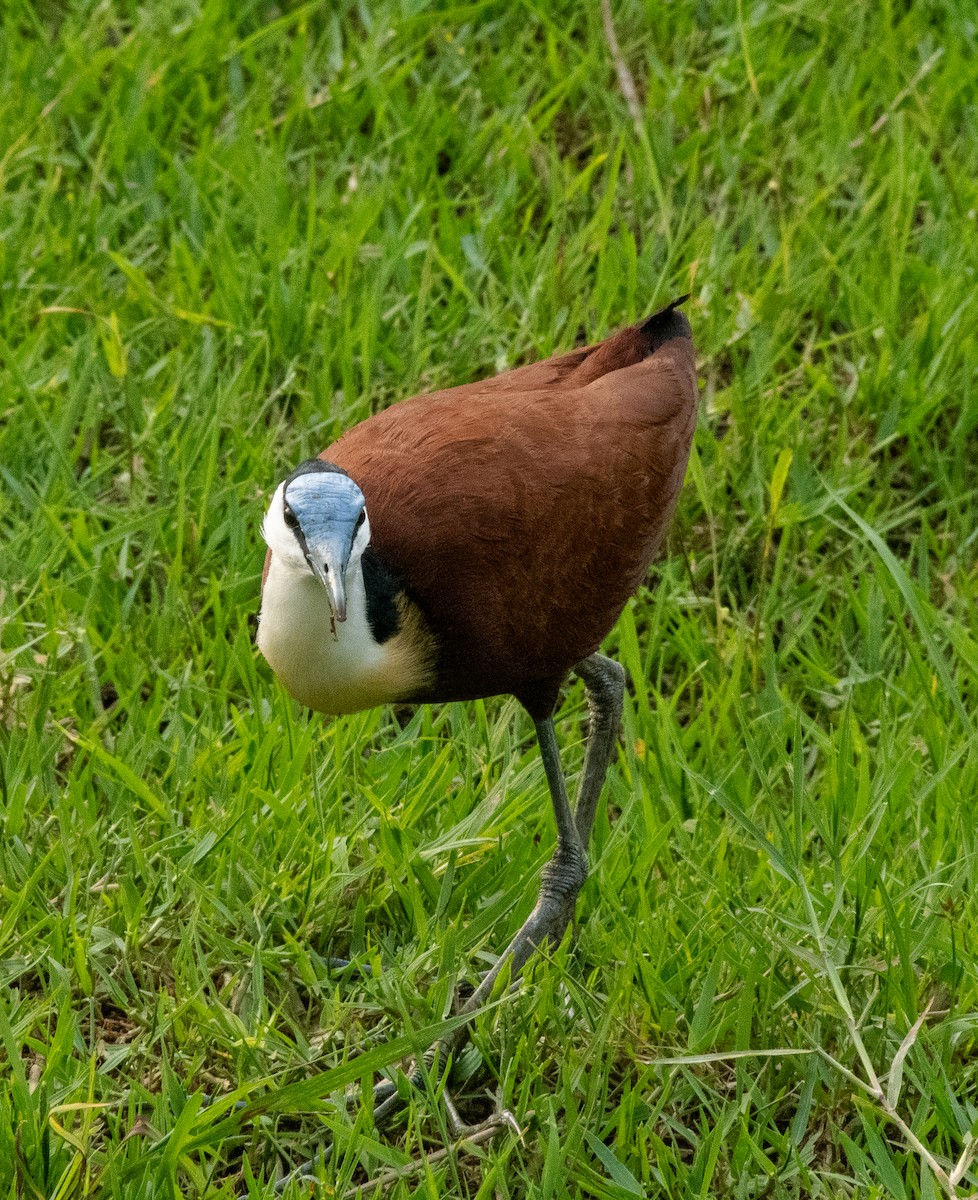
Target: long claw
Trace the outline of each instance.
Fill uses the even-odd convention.
[[[486,1119],[474,1124],[466,1123],[460,1115],[449,1090],[445,1087],[440,1095],[445,1106],[449,1133],[454,1140],[461,1141],[477,1137],[487,1131],[508,1128],[516,1134],[519,1138],[523,1138],[523,1131],[510,1110],[498,1106]]]

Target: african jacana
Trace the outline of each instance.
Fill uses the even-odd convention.
[[[556,820],[557,850],[543,873],[538,900],[528,919],[464,1007],[470,1012],[482,1005],[505,963],[515,978],[537,945],[562,939],[587,873],[587,847],[602,783],[614,751],[624,692],[625,670],[597,651],[661,545],[684,478],[696,418],[697,391],[690,325],[678,308],[685,297],[603,342],[477,382],[403,401],[356,425],[315,459],[304,462],[277,487],[264,521],[266,559],[257,645],[283,684],[297,700],[323,713],[342,714],[392,702],[444,702],[513,694],[534,720]],[[553,723],[559,690],[571,670],[583,678],[592,718],[576,809],[569,805]]]

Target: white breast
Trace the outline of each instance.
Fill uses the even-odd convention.
[[[257,644],[281,683],[297,700],[318,711],[333,714],[353,712],[404,699],[416,693],[425,681],[426,672],[416,649],[402,631],[380,646],[374,639],[367,619],[364,581],[359,562],[347,577],[347,620],[335,623],[335,639],[331,627],[331,612],[325,589],[308,570],[299,571],[273,553],[263,592]]]

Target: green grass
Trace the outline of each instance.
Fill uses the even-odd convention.
[[[387,1141],[342,1093],[401,1061],[449,1014],[453,978],[471,979],[524,917],[555,834],[530,724],[513,700],[325,722],[297,709],[276,686],[253,648],[264,502],[285,471],[369,412],[420,389],[464,381],[605,334],[688,289],[704,394],[694,456],[667,553],[607,643],[632,675],[620,754],[604,796],[576,943],[533,966],[524,989],[477,1022],[457,1093],[471,1119],[502,1102],[524,1130],[405,1172],[391,1197],[937,1197],[942,1191],[925,1155],[949,1173],[978,1129],[978,742],[977,125],[978,37],[971,3],[615,3],[615,25],[648,119],[638,137],[620,93],[596,3],[308,4],[13,0],[3,8],[0,64],[0,1197],[269,1196],[275,1173],[335,1137],[325,1174],[336,1194],[437,1151],[446,1138],[436,1079]],[[569,773],[581,768],[585,706],[570,688],[559,728]],[[334,953],[374,965],[362,981],[330,972]],[[859,1085],[876,1073],[898,1120]],[[960,1197],[978,1189],[972,1169],[956,1181]]]

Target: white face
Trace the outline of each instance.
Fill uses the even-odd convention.
[[[284,515],[284,499],[285,481],[277,487],[262,525],[262,535],[273,554],[282,564],[306,571],[310,570],[300,546],[292,530],[286,525]]]
[[[276,489],[262,524],[262,536],[280,565],[289,567],[297,573],[313,575],[295,532],[285,523],[284,502],[285,480]],[[370,526],[369,517],[364,509],[364,520],[355,534],[346,572],[348,578],[359,569],[361,558],[370,540]]]

